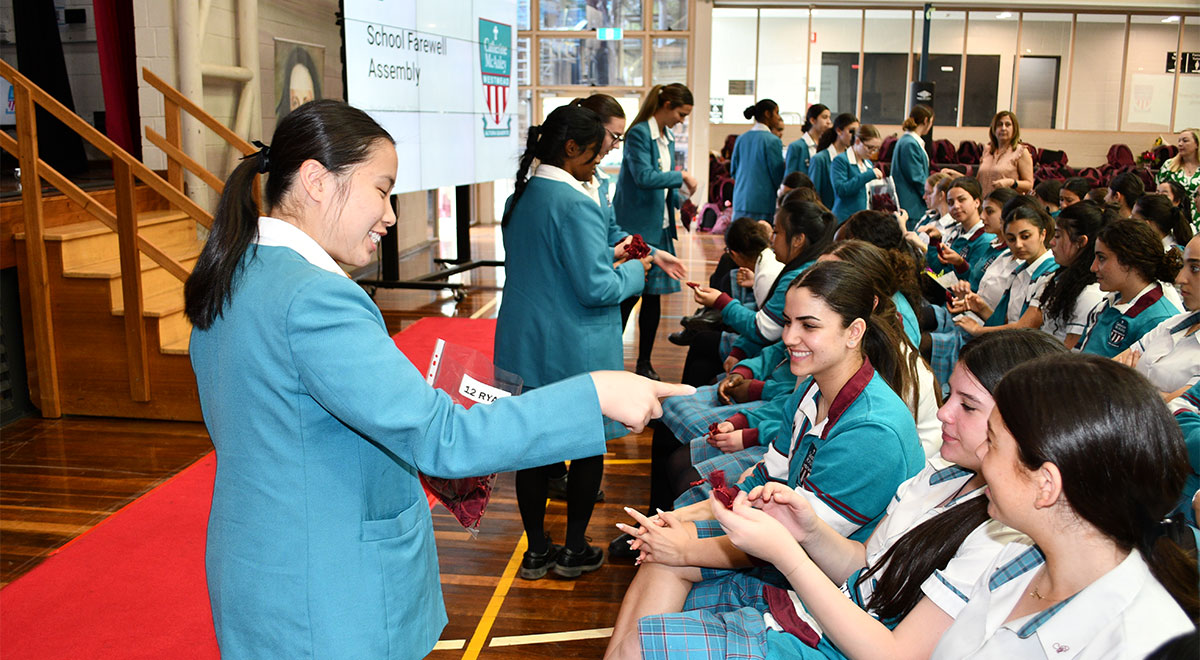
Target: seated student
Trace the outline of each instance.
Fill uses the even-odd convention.
[[[1070,177],[1063,181],[1059,191],[1059,208],[1063,209],[1085,199],[1092,188],[1086,179],[1082,177]]]
[[[1048,179],[1035,186],[1033,191],[1034,195],[1043,205],[1048,214],[1055,218],[1060,208],[1060,194],[1062,186],[1062,182],[1054,179]]]
[[[861,211],[851,216],[838,230],[836,237],[839,242],[862,240],[883,250],[891,272],[895,280],[893,300],[902,318],[905,334],[914,347],[920,346],[921,336],[919,310],[928,305],[922,297],[918,280],[923,270],[923,264],[918,266],[918,256],[905,240],[893,214],[881,211]]]
[[[1179,288],[1184,306],[1188,311],[1166,319],[1114,359],[1134,368],[1148,378],[1169,401],[1200,380],[1200,294],[1200,235],[1188,242],[1184,255],[1184,266],[1180,270],[1175,281]]]
[[[1191,197],[1185,187],[1176,181],[1172,180],[1164,180],[1157,183],[1155,193],[1167,195],[1170,199],[1173,205],[1178,206],[1185,216],[1190,219],[1193,217]],[[1198,223],[1192,222],[1194,231],[1200,231],[1200,228],[1195,227]]]
[[[818,103],[810,106],[806,112],[804,123],[802,127],[803,134],[801,138],[789,144],[787,148],[785,162],[785,173],[790,174],[796,172],[807,174],[811,158],[819,152],[818,145],[824,133],[832,127],[831,111],[827,106]]]
[[[922,227],[932,224],[943,232],[954,224],[953,219],[949,213],[949,206],[946,200],[945,194],[948,189],[948,183],[958,176],[943,170],[930,174],[926,181],[924,200],[928,209],[922,218],[909,218],[907,229],[911,231],[920,231]]]
[[[801,171],[795,171],[787,174],[780,185],[776,202],[777,206],[781,203],[788,194],[794,190],[801,188],[806,188],[813,189],[814,185],[812,181],[806,173]]]
[[[1107,204],[1106,199],[1110,190],[1107,187],[1101,186],[1090,189],[1085,196],[1085,199],[1101,204]]]
[[[700,581],[699,570],[644,563],[627,595],[609,649],[610,657],[632,657],[640,650],[644,657],[685,657],[698,651],[690,639],[703,633],[709,657],[926,657],[952,619],[950,612],[962,608],[963,593],[1006,543],[1025,538],[988,518],[984,484],[976,452],[986,441],[993,390],[1006,371],[1023,362],[1065,349],[1041,333],[1026,330],[997,333],[970,344],[951,378],[951,397],[938,411],[946,441],[941,448],[942,463],[929,465],[898,488],[883,518],[865,543],[846,539],[806,499],[781,484],[771,483],[753,490],[746,499],[762,510],[745,508],[740,494],[732,512],[712,507],[734,541],[781,570],[796,566],[804,578],[791,579],[795,573],[784,573],[791,584],[759,586],[752,577],[737,575]],[[633,627],[632,610],[643,588],[674,597],[690,592],[683,613],[643,617]]]
[[[1153,387],[1131,369],[1093,355],[1048,356],[1017,367],[1006,375],[994,392],[996,405],[988,424],[988,441],[980,451],[982,472],[988,484],[989,515],[1030,536],[1036,545],[1009,544],[980,575],[964,608],[950,614],[955,618],[931,656],[937,660],[973,658],[1053,658],[1068,652],[1074,658],[1141,658],[1167,640],[1193,628],[1198,612],[1196,556],[1189,557],[1166,535],[1160,520],[1176,505],[1188,471],[1187,454],[1179,429]]]
[[[1172,203],[1168,196],[1155,193],[1141,196],[1134,205],[1132,217],[1137,220],[1146,221],[1160,238],[1165,250],[1175,249],[1180,250],[1190,241],[1193,235],[1189,219],[1179,207]]]
[[[1062,341],[1067,348],[1075,347],[1086,326],[1089,313],[1104,298],[1091,267],[1094,260],[1095,237],[1108,222],[1117,219],[1114,213],[1090,201],[1085,200],[1068,206],[1062,210],[1056,222],[1050,249],[1059,267],[1045,284],[1040,295],[1029,303],[1041,309],[1043,321],[1041,329]]]
[[[879,132],[873,125],[863,124],[858,129],[853,146],[839,154],[832,161],[830,174],[834,190],[834,203],[831,209],[841,223],[852,214],[868,207],[866,184],[871,181],[884,178],[882,171],[872,163],[871,159],[877,155],[882,142]]]
[[[985,231],[980,217],[981,193],[978,182],[970,177],[958,177],[951,182],[946,194],[950,209],[950,213],[957,224],[944,235],[930,231],[931,248],[926,255],[926,262],[933,271],[941,271],[951,266],[960,279],[967,278],[973,289],[977,289],[989,248],[995,236]]]
[[[1005,210],[1010,213],[1021,204],[1037,204],[1031,198],[1021,195],[1011,188],[997,188],[987,195],[981,208],[981,215],[984,231],[997,237],[987,246],[987,252],[982,265],[982,271],[976,291],[984,302],[990,307],[996,306],[1010,282],[1013,271],[1017,265],[1005,240],[1004,229]],[[949,288],[956,298],[961,298],[972,291],[970,281],[961,281]]]
[[[1172,282],[1181,266],[1181,258],[1176,251],[1163,252],[1159,239],[1144,222],[1129,219],[1115,221],[1102,228],[1097,236],[1092,270],[1096,275],[1099,288],[1108,294],[1089,314],[1087,327],[1078,344],[1082,351],[1112,358],[1128,348],[1165,319],[1182,311],[1166,295],[1162,281]]]
[[[741,335],[735,343],[726,365],[727,370],[739,359],[756,355],[762,347],[778,341],[782,330],[784,293],[793,279],[819,255],[832,239],[834,221],[831,214],[813,203],[788,201],[776,212],[772,246],[776,259],[785,265],[771,287],[771,293],[759,310],[751,310],[718,290],[702,286],[694,287],[694,298],[700,305],[720,310],[725,324]]]
[[[1043,320],[1040,308],[1030,303],[1037,298],[1048,277],[1059,268],[1051,252],[1046,247],[1047,233],[1053,234],[1054,220],[1040,207],[1020,207],[1004,219],[1004,235],[1016,265],[1009,286],[994,309],[981,305],[971,310],[988,320],[982,325],[967,316],[956,319],[956,324],[974,336],[1006,328],[1040,328]],[[967,306],[971,306],[970,301],[978,295],[967,294]]]
[[[1139,198],[1146,193],[1143,181],[1134,172],[1123,172],[1113,177],[1110,182],[1104,199],[1105,203],[1114,205],[1120,218],[1130,218],[1134,207]]]
[[[1181,394],[1167,403],[1183,433],[1188,455],[1190,469],[1183,491],[1171,516],[1180,516],[1194,528],[1197,524],[1197,513],[1200,509],[1200,433],[1200,381]]]
[[[856,133],[859,127],[859,121],[853,114],[843,113],[837,116],[831,129],[826,131],[818,144],[818,152],[811,158],[808,173],[825,207],[832,209],[835,199],[831,174],[832,161],[838,155],[851,147]]]

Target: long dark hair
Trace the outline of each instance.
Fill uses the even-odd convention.
[[[1065,324],[1072,316],[1076,301],[1085,288],[1096,282],[1096,278],[1090,267],[1094,259],[1095,239],[1101,229],[1116,218],[1114,213],[1089,200],[1083,200],[1062,209],[1057,219],[1057,226],[1073,242],[1085,236],[1087,241],[1070,264],[1061,264],[1046,283],[1040,298],[1042,311],[1047,318],[1056,319]]]
[[[1113,177],[1108,186],[1110,193],[1119,193],[1124,201],[1124,204],[1132,210],[1136,203],[1145,193],[1145,185],[1141,178],[1132,172],[1123,172]]]
[[[541,125],[529,127],[526,148],[520,159],[514,186],[514,191],[502,218],[502,227],[507,226],[514,208],[527,187],[529,170],[534,159],[550,165],[562,164],[568,141],[574,141],[582,150],[598,151],[605,135],[605,131],[600,115],[584,107],[571,104],[554,109]]]
[[[923,270],[924,259],[919,260],[914,252],[916,248],[906,239],[894,216],[887,212],[872,210],[864,210],[852,214],[838,230],[838,235],[844,239],[859,239],[883,250],[895,279],[896,286],[916,313],[921,308],[922,299],[918,277]]]
[[[1171,236],[1180,245],[1186,245],[1193,235],[1189,220],[1180,207],[1175,205],[1167,195],[1153,193],[1142,196],[1134,206],[1136,214],[1155,226],[1160,234]]]
[[[1068,190],[1076,195],[1083,202],[1091,188],[1091,186],[1087,179],[1083,177],[1070,177],[1063,181],[1060,190],[1060,194],[1063,189]]]
[[[257,220],[261,212],[253,194],[255,174],[266,171],[265,204],[268,210],[277,209],[283,204],[301,164],[310,159],[315,160],[331,173],[341,176],[368,158],[373,147],[381,141],[394,145],[390,135],[366,113],[343,102],[331,100],[317,100],[305,104],[288,114],[276,127],[270,148],[259,152],[257,156],[243,160],[228,177],[216,211],[209,236],[185,285],[185,313],[195,328],[206,330],[222,314],[225,304],[231,299],[246,251],[257,235]]]
[[[725,244],[728,249],[739,254],[754,257],[760,255],[765,248],[769,247],[770,243],[763,228],[758,220],[742,217],[733,221],[725,235]]]
[[[874,578],[877,582],[867,607],[882,620],[899,620],[908,614],[924,596],[920,586],[934,571],[945,568],[970,533],[989,519],[986,497],[977,496],[932,517],[904,534],[870,567],[859,576],[858,582]],[[983,335],[966,344],[960,353],[959,363],[991,394],[1007,372],[1016,366],[1042,356],[1066,352],[1065,347],[1053,337],[1035,329],[1007,329]]]
[[[856,319],[861,319],[867,324],[861,346],[863,354],[871,363],[874,369],[904,402],[917,401],[919,385],[915,351],[900,351],[900,344],[905,341],[898,313],[890,296],[882,295],[873,279],[857,264],[837,261],[824,261],[813,265],[792,282],[788,289],[805,289],[822,300],[842,318],[843,327],[848,327]]]
[[[1148,282],[1152,283],[1156,281],[1172,282],[1183,264],[1181,255],[1175,250],[1164,251],[1161,241],[1147,223],[1130,219],[1121,219],[1106,225],[1097,235],[1113,253],[1121,264],[1137,271]]]
[[[1166,184],[1170,190],[1169,197],[1174,205],[1178,206],[1185,218],[1190,217],[1191,211],[1191,202],[1189,193],[1183,186],[1176,181],[1163,181],[1159,184]]]
[[[829,111],[828,107],[819,103],[817,103],[810,106],[806,112],[805,119],[802,128],[802,132],[807,133],[812,127],[814,121],[824,112]]]
[[[1022,206],[1015,209],[1010,213],[1004,216],[1003,221],[1005,231],[1010,223],[1020,220],[1026,221],[1044,232],[1043,245],[1047,247],[1053,236],[1055,228],[1055,221],[1042,205],[1036,203],[1031,206]]]
[[[778,111],[778,104],[770,99],[762,99],[753,105],[749,106],[745,109],[743,114],[746,119],[753,119],[760,123],[765,123],[766,114],[773,111]]]
[[[647,120],[660,108],[665,105],[675,107],[689,105],[694,105],[694,98],[691,91],[684,85],[680,83],[673,83],[666,85],[655,85],[647,94],[636,116],[629,126],[631,127]]]
[[[818,152],[828,148],[836,140],[838,132],[844,130],[850,125],[858,122],[858,118],[854,115],[850,113],[841,113],[835,117],[832,128],[826,131],[821,137],[816,148]]]
[[[1004,377],[994,393],[997,408],[1017,444],[1019,461],[1032,471],[1049,462],[1061,473],[1063,496],[1073,512],[1126,551],[1139,550],[1158,583],[1162,584],[1194,622],[1199,611],[1197,564],[1163,533],[1162,519],[1175,507],[1190,467],[1181,431],[1154,386],[1133,369],[1093,354],[1049,356],[1016,368]]]

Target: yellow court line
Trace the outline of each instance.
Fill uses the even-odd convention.
[[[469,318],[474,319],[480,318],[489,311],[496,305],[498,298],[495,296],[491,299],[480,308],[471,314]]]
[[[458,650],[463,648],[467,641],[463,639],[458,639],[456,640],[440,640],[436,642],[433,650]]]
[[[527,549],[527,537],[523,532],[513,553],[471,639],[463,656],[463,660],[475,660],[481,651],[504,600],[513,582],[524,553]]]
[[[493,638],[489,646],[498,647],[571,641],[590,639],[599,639],[612,637],[613,627],[608,628],[592,629],[552,633],[499,637]]]
[[[626,465],[647,464],[651,463],[651,459],[606,459],[604,461],[606,465]]]

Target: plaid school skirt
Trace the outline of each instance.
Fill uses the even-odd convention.
[[[663,422],[680,442],[706,435],[710,424],[723,421],[737,413],[752,410],[764,404],[764,400],[738,404],[722,405],[717,397],[717,385],[699,386],[695,395],[669,397],[663,401]]]
[[[768,609],[763,593],[765,582],[760,570],[737,571],[723,571],[694,585],[686,600],[683,612],[644,617],[638,621],[638,630],[644,658],[766,658],[767,638],[763,614]]]
[[[955,325],[948,311],[942,307],[933,307],[938,323],[937,329],[930,333],[931,345],[931,368],[939,383],[941,383],[944,397],[949,395],[949,378],[958,360],[959,354],[965,343],[971,339],[971,335]]]
[[[657,265],[653,265],[646,276],[643,294],[654,295],[664,295],[679,292],[681,288],[679,282],[671,277]],[[665,237],[665,246],[654,245],[656,249],[665,250],[674,256],[673,242],[671,238]]]

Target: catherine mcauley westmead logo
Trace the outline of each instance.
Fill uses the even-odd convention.
[[[512,118],[507,109],[512,61],[512,26],[479,18],[479,41],[482,83],[487,111],[483,117],[483,137],[505,137],[510,135]]]

